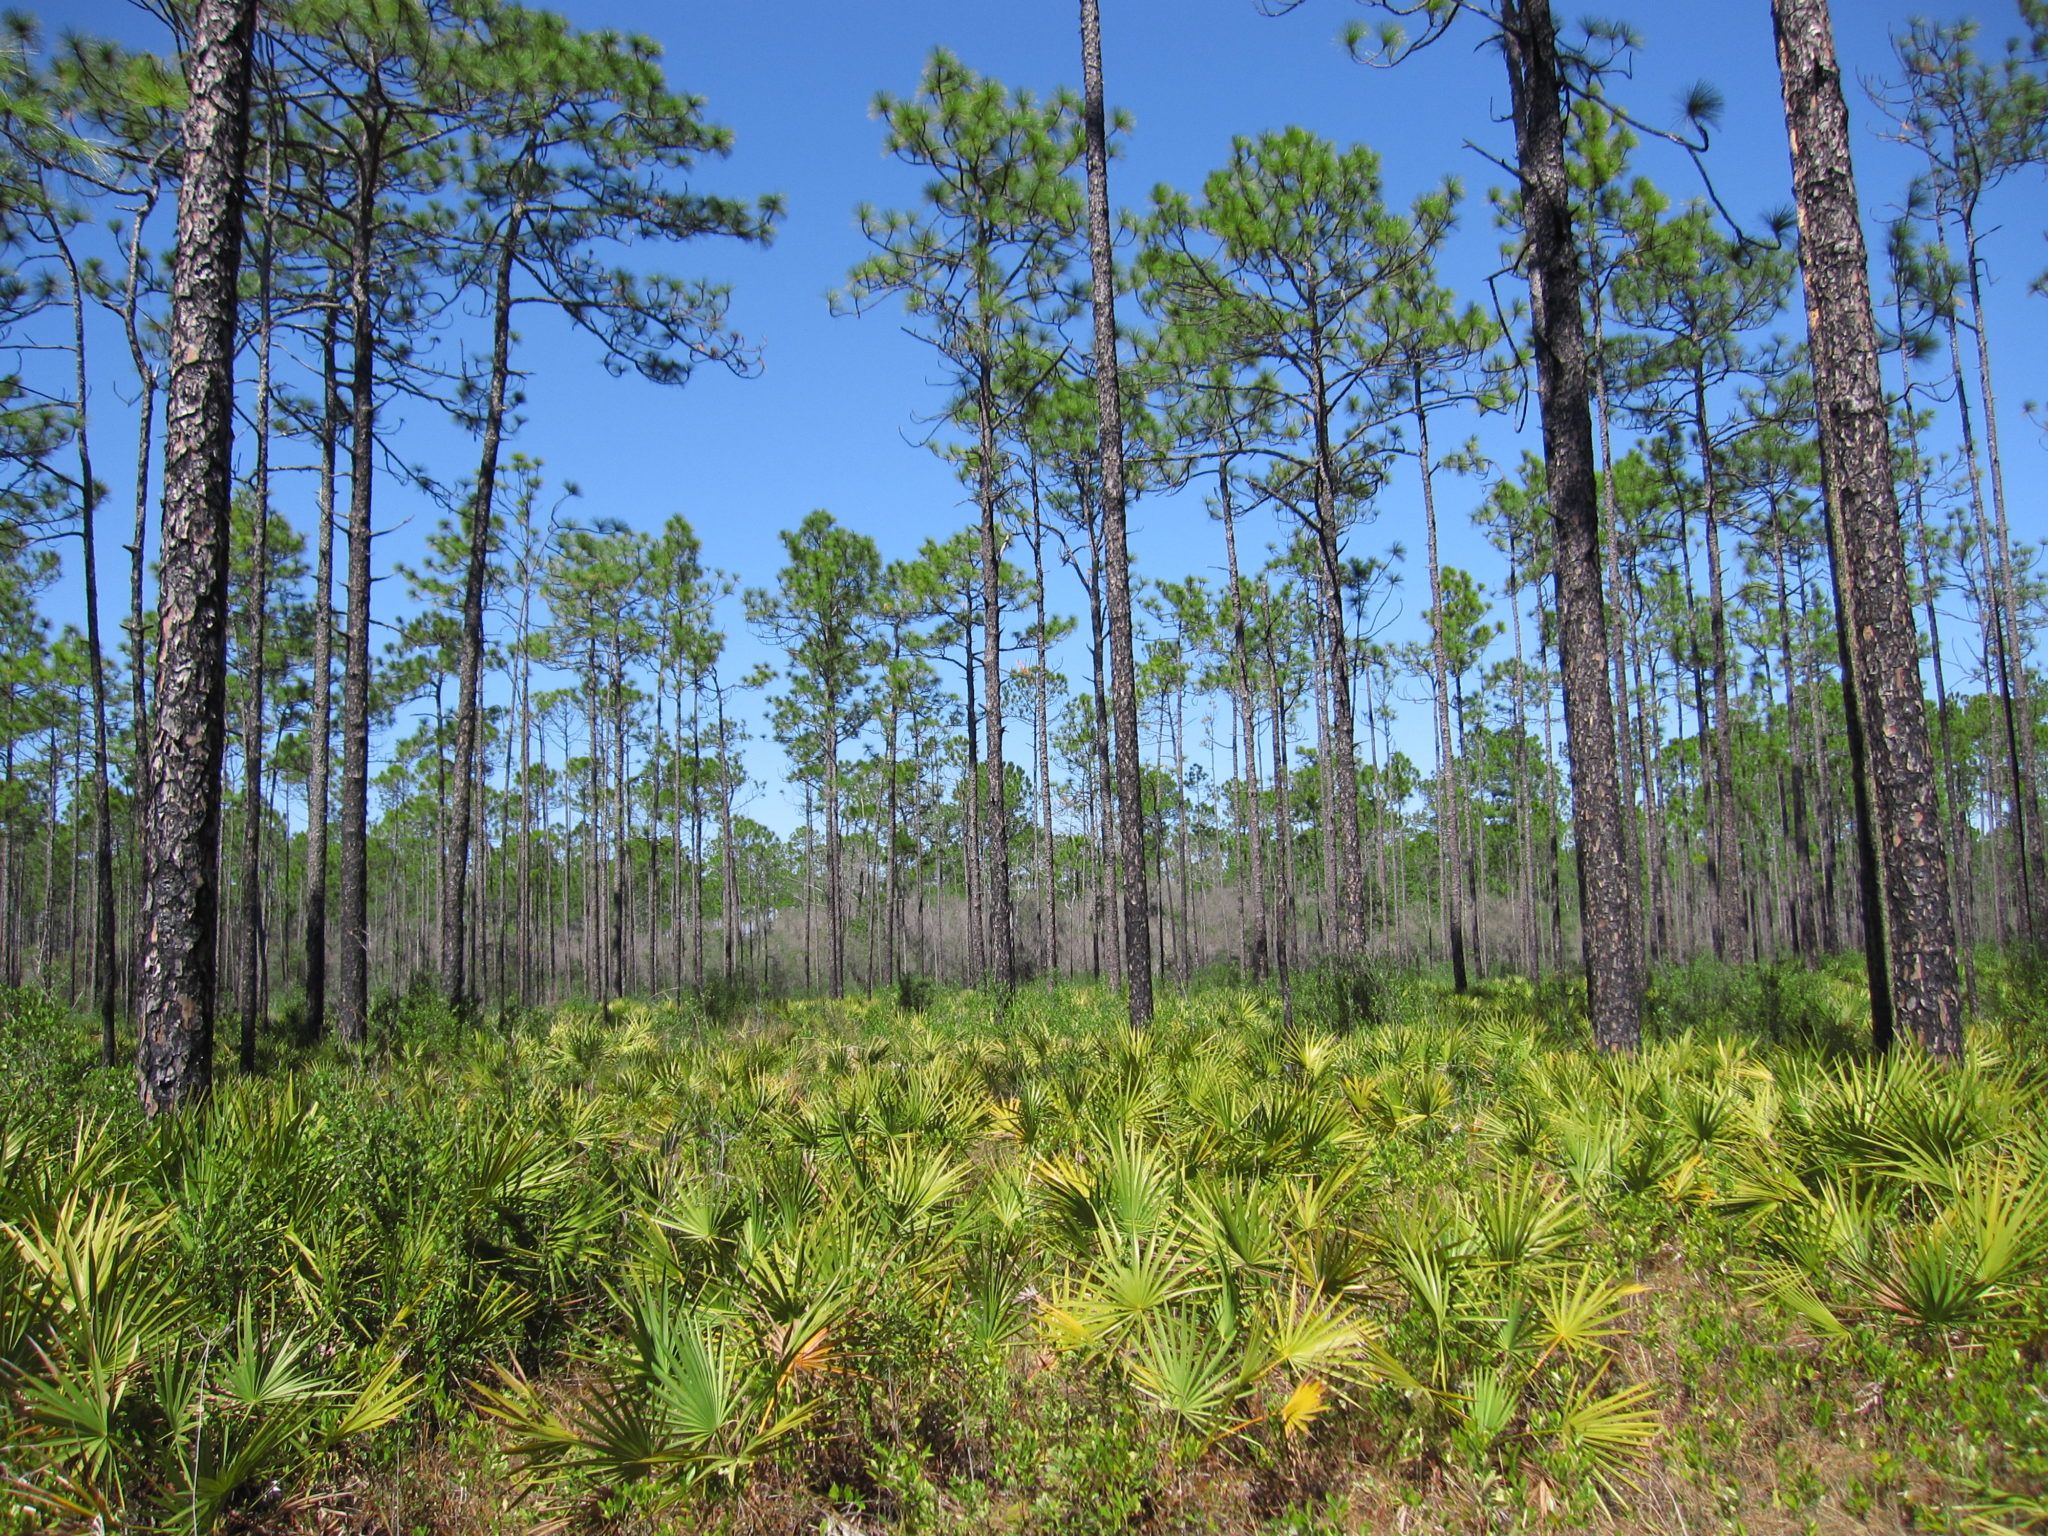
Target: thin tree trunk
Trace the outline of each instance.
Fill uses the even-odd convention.
[[[139,384],[132,543],[127,549],[130,559],[131,722],[135,759],[135,800],[138,846],[149,799],[149,726],[146,691],[144,582],[148,504],[159,372],[149,358],[138,322],[143,229],[157,201],[158,187],[152,182],[133,223],[122,312],[133,367]]]
[[[1312,687],[1315,701],[1321,814],[1317,819],[1322,889],[1318,912],[1319,948],[1326,959],[1338,954],[1337,930],[1341,903],[1340,865],[1337,818],[1332,797],[1335,780],[1330,671],[1330,650],[1327,629],[1322,623],[1310,626]],[[1328,584],[1319,570],[1316,575],[1323,592],[1316,611],[1326,612],[1332,600]]]
[[[1112,988],[1123,987],[1127,929],[1123,922],[1114,919],[1110,908],[1116,908],[1115,917],[1121,917],[1122,864],[1112,827],[1119,826],[1116,808],[1118,797],[1112,762],[1114,738],[1105,665],[1106,647],[1102,601],[1101,525],[1090,515],[1091,567],[1086,586],[1090,604],[1091,650],[1096,737],[1097,825],[1101,876],[1098,931],[1109,937],[1109,978]]]
[[[963,894],[966,912],[966,962],[969,978],[977,985],[985,979],[987,926],[983,898],[982,810],[978,712],[973,633],[974,622],[970,597],[962,615],[962,624],[966,776],[962,797],[966,836],[962,851]],[[943,950],[943,914],[941,918],[941,946]]]
[[[1990,322],[1983,305],[1978,231],[1973,218],[1964,217],[1965,278],[1970,293],[1979,388],[1984,405],[1986,454],[1992,491],[1998,600],[1992,611],[2003,619],[2000,648],[2006,671],[2002,681],[2002,701],[2009,738],[2017,737],[2014,768],[2017,839],[2016,858],[2025,935],[2033,946],[2048,944],[2048,854],[2044,856],[2039,797],[2039,766],[2026,660],[2028,651],[2021,622],[2022,610],[2010,537],[1989,340]]]
[[[1041,855],[1041,960],[1048,988],[1054,985],[1058,974],[1058,945],[1055,865],[1056,849],[1050,757],[1048,692],[1049,678],[1044,542],[1037,475],[1034,468],[1032,479],[1032,549],[1033,553],[1036,651],[1034,678],[1036,768],[1042,842]],[[894,743],[895,717],[892,705],[890,720],[891,866],[893,891],[894,805]]]
[[[737,851],[733,834],[732,801],[732,776],[726,756],[728,738],[724,702],[724,688],[713,679],[719,749],[720,788],[719,807],[721,851],[721,921],[724,982],[730,987],[736,978],[736,946],[739,905]]]
[[[1218,486],[1220,511],[1225,533],[1232,650],[1239,700],[1246,782],[1246,811],[1244,819],[1252,886],[1253,932],[1249,943],[1252,979],[1263,981],[1269,958],[1267,898],[1263,854],[1264,834],[1257,752],[1254,684],[1244,614],[1245,592],[1241,584],[1235,536],[1229,453],[1219,452]]]
[[[1439,840],[1439,870],[1454,992],[1469,990],[1459,886],[1462,867],[1460,824],[1462,800],[1459,791],[1456,753],[1452,743],[1447,651],[1444,627],[1446,618],[1438,543],[1438,527],[1433,492],[1433,469],[1428,436],[1428,419],[1418,370],[1411,374],[1412,407],[1416,423],[1426,529],[1426,550],[1433,618],[1431,625],[1431,667],[1439,765],[1437,817]]]
[[[2024,669],[2022,655],[2013,642],[2003,588],[1997,577],[1995,532],[1985,504],[1983,467],[1980,461],[1960,338],[1960,325],[1952,312],[1946,323],[1964,463],[1967,469],[1984,591],[1983,612],[1987,670],[1997,690],[2004,741],[2009,814],[2014,831],[2012,868],[2016,871],[2023,891],[2032,881],[2024,856],[2026,815],[2023,801],[2026,778],[2014,680]],[[1994,924],[1994,932],[2003,932],[2002,925]]]
[[[827,698],[824,725],[825,773],[823,804],[825,822],[828,943],[828,980],[831,998],[843,998],[845,978],[845,921],[839,812],[838,702]]]
[[[263,238],[258,261],[258,358],[255,400],[255,458],[252,482],[252,563],[245,685],[248,691],[244,723],[244,822],[242,860],[242,934],[240,1070],[253,1076],[257,1065],[257,1031],[263,1015],[261,847],[264,690],[268,579],[270,416],[273,342],[272,289],[273,257],[271,154],[266,146],[262,201]]]
[[[1598,505],[1592,455],[1591,390],[1581,298],[1581,277],[1572,231],[1555,30],[1548,0],[1503,0],[1503,36],[1513,107],[1549,498],[1554,522],[1554,561],[1580,887],[1581,937],[1594,1039],[1603,1050],[1633,1050],[1639,1043],[1643,977],[1637,891],[1627,865],[1600,556]]]
[[[101,1033],[101,1065],[111,1068],[116,1062],[114,889],[112,827],[108,765],[107,691],[99,603],[96,515],[99,493],[90,452],[85,301],[80,272],[67,240],[58,232],[54,241],[67,272],[70,296],[76,413],[72,428],[79,468],[81,558],[85,594],[87,646],[94,733],[93,796],[95,822],[93,975]]]
[[[358,1047],[367,1041],[369,989],[367,857],[367,819],[371,604],[371,553],[376,431],[376,318],[372,282],[378,191],[382,181],[383,128],[381,122],[367,123],[365,153],[359,168],[350,269],[351,397],[350,483],[347,574],[348,606],[344,638],[340,841],[339,952],[334,1000],[337,1032],[345,1043]]]
[[[1521,552],[1511,524],[1509,538],[1509,577],[1505,594],[1509,603],[1515,663],[1515,695],[1513,705],[1513,724],[1515,732],[1515,809],[1520,857],[1518,884],[1519,925],[1522,935],[1525,967],[1533,980],[1541,976],[1541,960],[1534,908],[1535,867],[1527,720],[1528,675],[1526,670],[1520,601],[1523,577]]]
[[[306,1000],[305,1038],[317,1042],[326,1028],[327,927],[328,923],[327,879],[332,716],[333,564],[340,398],[336,352],[339,304],[328,307],[323,330],[323,399],[319,438],[320,465],[316,505],[316,565],[309,714],[306,861],[307,871],[302,928]]]
[[[444,993],[458,1013],[466,1013],[473,1003],[466,968],[465,904],[472,833],[469,787],[477,777],[480,685],[483,653],[483,604],[491,552],[495,492],[509,378],[514,264],[525,214],[525,204],[517,200],[507,215],[494,275],[490,372],[485,397],[480,458],[470,509],[463,592],[454,763],[455,793],[445,878],[441,894],[440,969]]]
[[[1771,529],[1784,683],[1787,743],[1790,762],[1791,833],[1800,874],[1795,886],[1793,921],[1796,948],[1808,969],[1818,961],[1820,943],[1814,914],[1818,883],[1809,824],[1806,760],[1795,692],[1796,672],[1787,586],[1787,562],[1780,519],[1774,508]]]
[[[1137,701],[1127,535],[1121,395],[1114,308],[1115,284],[1107,186],[1107,149],[1098,0],[1081,0],[1085,146],[1094,362],[1103,525],[1102,540],[1110,650],[1111,709],[1114,717],[1117,826],[1122,871],[1122,920],[1129,1021],[1141,1028],[1153,1019],[1153,1002],[1140,763],[1137,738]]]
[[[987,966],[999,994],[1007,994],[1014,985],[1014,943],[1009,872],[1007,797],[1004,769],[1004,708],[1001,693],[1002,592],[998,509],[1001,493],[997,467],[996,410],[992,365],[984,364],[976,393],[980,437],[977,498],[980,510],[980,547],[983,701],[983,723],[986,747],[982,781],[975,788],[983,803],[983,873],[981,896],[986,928]]]
[[[1333,952],[1362,955],[1366,940],[1362,863],[1358,825],[1353,706],[1351,701],[1349,651],[1343,616],[1344,589],[1337,504],[1337,477],[1330,435],[1331,414],[1321,362],[1318,358],[1313,371],[1313,421],[1315,441],[1316,541],[1325,600],[1321,607],[1323,659],[1328,684],[1329,722],[1326,757],[1319,767],[1325,817],[1334,821],[1339,865],[1337,891],[1342,911],[1327,913]]]
[[[1716,903],[1715,940],[1717,955],[1726,963],[1740,963],[1749,956],[1745,898],[1746,887],[1740,859],[1740,820],[1734,773],[1734,733],[1729,682],[1730,658],[1724,596],[1720,526],[1720,481],[1709,428],[1704,374],[1696,368],[1693,381],[1694,428],[1698,437],[1702,484],[1702,509],[1708,566],[1710,651],[1713,682],[1712,770],[1714,774]]]
[[[1267,610],[1266,648],[1270,715],[1272,722],[1272,745],[1278,856],[1276,877],[1277,903],[1274,950],[1275,971],[1282,1002],[1284,1026],[1294,1027],[1294,1002],[1291,972],[1291,933],[1293,925],[1293,864],[1287,745],[1287,712],[1272,631],[1277,622],[1268,592],[1264,604]]]

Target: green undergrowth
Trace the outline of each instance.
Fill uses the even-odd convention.
[[[385,1001],[366,1056],[266,1040],[263,1075],[222,1080],[204,1112],[144,1125],[124,1074],[90,1067],[90,1032],[32,995],[0,998],[0,1477],[0,1528],[200,1529],[1171,1532],[2048,1530],[2048,1122],[2039,978],[1988,961],[1965,1065],[1861,1053],[1855,971],[1700,967],[1658,977],[1639,1056],[1590,1054],[1570,987],[1502,981],[1457,998],[1426,976],[1308,977],[1290,1030],[1272,996],[1223,986],[1165,999],[1151,1031],[1130,1031],[1111,992],[1073,985],[998,998],[919,985],[863,1000],[571,1006],[464,1028],[421,990]]]

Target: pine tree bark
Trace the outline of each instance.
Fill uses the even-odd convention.
[[[1826,0],[1773,0],[1772,7],[1792,162],[1837,606],[1860,783],[1870,804],[1865,847],[1878,866],[1864,877],[1874,1032],[1881,1048],[1899,1024],[1912,1030],[1931,1053],[1955,1059],[1962,1051],[1962,1013],[1940,821],[1880,375],[1866,254],[1850,157],[1848,119]]]
[[[262,953],[261,844],[265,650],[266,646],[271,382],[274,329],[272,310],[272,233],[266,226],[259,264],[257,305],[259,327],[255,459],[251,490],[253,530],[243,751],[244,817],[241,858],[242,938],[244,948],[239,986],[241,1007],[239,1069],[248,1076],[257,1069],[257,1034],[264,1012]],[[269,226],[272,192],[266,151],[263,223]]]
[[[1276,911],[1273,952],[1276,980],[1281,995],[1284,1026],[1294,1026],[1294,1001],[1291,970],[1291,950],[1294,921],[1294,883],[1295,863],[1292,844],[1292,816],[1289,791],[1290,783],[1287,749],[1287,710],[1273,631],[1277,623],[1270,594],[1262,588],[1262,605],[1266,610],[1265,651],[1270,715],[1272,723],[1272,760],[1278,857],[1275,879]]]
[[[440,894],[442,988],[453,1008],[463,1014],[472,1004],[470,981],[466,971],[465,911],[473,829],[469,788],[478,776],[479,695],[483,652],[483,598],[490,557],[495,491],[509,378],[514,262],[525,211],[523,203],[514,203],[502,235],[494,277],[492,347],[478,471],[471,507],[464,581],[454,763],[455,793],[444,884]]]
[[[1230,453],[1219,449],[1218,483],[1219,507],[1225,534],[1233,667],[1240,706],[1238,713],[1242,740],[1245,781],[1244,833],[1247,840],[1251,895],[1251,929],[1247,942],[1252,980],[1264,981],[1270,954],[1267,891],[1263,857],[1264,831],[1261,786],[1257,758],[1256,695],[1244,614],[1247,593],[1241,582],[1235,537]]]
[[[79,467],[81,564],[85,595],[87,646],[94,734],[93,795],[95,830],[94,857],[94,924],[92,944],[95,1005],[101,1028],[101,1065],[112,1068],[117,1058],[116,1024],[115,905],[109,770],[107,691],[99,602],[96,516],[100,494],[90,454],[85,297],[80,270],[66,238],[52,223],[54,239],[69,280],[76,410],[72,431]]]
[[[1452,742],[1447,650],[1444,632],[1445,612],[1427,418],[1419,369],[1411,376],[1412,402],[1417,429],[1426,530],[1426,558],[1434,620],[1431,625],[1431,662],[1438,757],[1437,814],[1439,884],[1442,893],[1454,992],[1464,994],[1469,988],[1460,895],[1462,798],[1459,791],[1456,754]]]
[[[171,373],[166,412],[165,493],[161,524],[160,629],[144,874],[144,930],[137,1075],[143,1107],[151,1116],[204,1097],[211,1080],[215,1007],[221,766],[223,753],[236,286],[241,250],[255,0],[198,0],[186,58],[185,173],[180,192],[170,342]]]
[[[1002,597],[1002,540],[998,525],[998,508],[1001,496],[996,435],[997,406],[992,364],[984,360],[976,391],[979,438],[977,501],[980,513],[980,595],[981,599],[984,757],[976,790],[981,797],[982,839],[981,907],[985,923],[987,982],[1006,995],[1015,984],[1012,898],[1009,886],[1008,818],[1004,758],[1004,710],[1001,687]]]
[[[1034,470],[1032,517],[1036,662],[1034,675],[1035,745],[1041,837],[1041,962],[1047,987],[1056,985],[1059,965],[1057,927],[1056,846],[1049,738],[1049,644],[1044,555],[1044,534],[1036,475]],[[894,709],[890,717],[889,763],[890,881],[894,892],[895,844]]]
[[[2021,629],[2021,603],[2010,536],[1989,339],[1991,323],[1983,307],[1981,233],[1973,216],[1966,212],[1959,220],[1963,232],[1965,278],[1975,322],[1972,331],[1985,418],[1985,444],[1994,513],[1995,540],[1986,546],[1985,559],[1989,566],[1995,545],[1997,575],[1993,621],[1999,625],[2001,662],[2000,689],[2012,767],[2017,834],[2014,860],[2020,894],[2022,935],[2036,949],[2048,944],[2048,854],[2044,854],[2040,812],[2040,773],[2026,660],[2027,648]],[[1974,452],[1970,459],[1973,481],[1977,471]]]
[[[1572,232],[1555,27],[1548,0],[1504,0],[1502,34],[1513,108],[1546,465],[1546,480],[1553,519],[1559,641],[1579,872],[1582,947],[1594,1039],[1603,1050],[1634,1050],[1639,1043],[1643,974],[1636,894],[1626,857],[1602,580],[1586,337],[1581,300],[1581,273]]]
[[[1609,614],[1620,624],[1620,636],[1610,640],[1611,685],[1616,714],[1617,769],[1622,808],[1622,848],[1627,877],[1638,894],[1645,892],[1647,873],[1645,847],[1650,841],[1647,808],[1638,800],[1638,767],[1630,725],[1634,712],[1629,684],[1629,654],[1631,634],[1622,581],[1622,527],[1615,479],[1604,316],[1606,303],[1599,273],[1598,249],[1588,252],[1593,267],[1589,308],[1592,353],[1589,361],[1594,387],[1594,405],[1598,439],[1601,509],[1606,520],[1602,539]],[[1647,764],[1640,765],[1640,779],[1646,783],[1651,770]],[[1648,942],[1639,923],[1639,939]]]
[[[371,553],[376,423],[375,386],[375,304],[372,290],[378,192],[382,182],[383,126],[373,120],[358,171],[349,276],[352,361],[350,375],[351,428],[347,590],[348,606],[344,638],[338,959],[334,1002],[337,1034],[349,1045],[362,1045],[368,1034],[367,814],[371,603]]]
[[[1144,836],[1127,532],[1121,399],[1114,306],[1115,284],[1107,186],[1107,148],[1098,0],[1081,0],[1085,147],[1094,359],[1103,524],[1103,570],[1109,634],[1111,707],[1114,718],[1117,831],[1122,873],[1122,922],[1129,1019],[1135,1027],[1150,1023],[1154,1009]]]
[[[839,794],[839,701],[828,694],[825,701],[823,810],[825,825],[828,943],[828,975],[829,995],[836,1000],[844,996],[845,970],[845,920]]]
[[[1704,536],[1708,567],[1710,658],[1713,672],[1713,727],[1715,916],[1714,935],[1717,956],[1726,963],[1739,964],[1751,957],[1745,905],[1747,890],[1740,859],[1740,818],[1734,771],[1734,725],[1729,682],[1730,650],[1726,617],[1721,539],[1721,491],[1716,452],[1710,434],[1704,371],[1696,368],[1693,379],[1693,413],[1700,458]]]
[[[327,311],[323,332],[323,400],[319,434],[320,463],[317,496],[316,562],[309,713],[306,860],[307,869],[302,929],[306,1007],[304,1034],[308,1043],[317,1041],[326,1029],[328,897],[328,846],[332,726],[333,568],[338,442],[341,408],[337,369],[338,295]]]

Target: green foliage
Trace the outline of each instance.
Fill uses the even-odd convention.
[[[976,993],[756,1005],[726,1019],[695,1003],[567,1008],[461,1034],[424,997],[395,999],[368,1058],[315,1054],[292,1076],[222,1082],[205,1110],[145,1126],[133,1115],[29,1116],[0,1123],[0,1428],[51,1518],[246,1526],[346,1477],[370,1477],[426,1432],[558,1517],[711,1520],[763,1499],[893,1527],[1101,1531],[1230,1479],[1345,1467],[1340,1484],[1309,1480],[1260,1518],[1322,1530],[1401,1500],[1408,1457],[1442,1467],[1449,1507],[1623,1521],[1650,1477],[1723,1520],[1753,1495],[1721,1470],[1748,1456],[1779,1467],[1767,1498],[1890,1507],[1916,1488],[1970,1509],[1979,1529],[2027,1529],[2048,1251],[2037,1033],[2009,1021],[1980,1029],[1960,1070],[1905,1053],[1874,1062],[1780,1031],[1767,1040],[1693,997],[1636,1058],[1588,1056],[1534,988],[1503,981],[1470,995],[1387,976],[1378,1021],[1340,1030],[1321,996],[1286,1028],[1272,999],[1238,989],[1166,997],[1154,1028],[1132,1032],[1108,990],[1019,991],[997,1022]],[[0,1029],[63,1060],[66,1024],[23,997]],[[1731,972],[1720,997],[1753,999],[1762,980]]]

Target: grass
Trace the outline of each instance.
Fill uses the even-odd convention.
[[[0,1528],[454,1531],[1011,1532],[2020,1531],[2048,1529],[2048,1125],[2039,1110],[2048,1064],[2038,986],[1992,967],[1965,1068],[1858,1055],[1854,973],[1700,969],[1659,979],[1640,1056],[1591,1055],[1568,991],[1503,981],[1458,998],[1423,977],[1309,983],[1294,1031],[1262,994],[1220,986],[1166,1001],[1153,1031],[1132,1034],[1103,988],[781,1003],[714,1020],[693,1004],[560,1009],[464,1033],[422,993],[386,1001],[370,1058],[272,1047],[266,1075],[222,1082],[205,1114],[146,1126],[123,1075],[90,1068],[90,1034],[34,996],[0,999],[0,1054],[14,1083],[0,1127]]]

